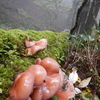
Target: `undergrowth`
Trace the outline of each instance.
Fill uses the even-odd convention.
[[[78,73],[79,77],[81,80],[85,79],[89,77],[92,77],[90,84],[85,88],[81,88],[80,87],[81,91],[86,91],[81,93],[77,95],[76,94],[75,100],[100,100],[97,98],[100,98],[100,29],[98,28],[99,29],[94,29],[93,32],[95,34],[91,35],[78,34],[66,36],[67,39],[69,39],[69,46],[67,50],[66,59],[63,66],[64,69],[66,74],[68,74],[73,67],[77,67],[78,69]],[[73,84],[76,86],[77,86],[77,84]],[[87,88],[88,88],[89,91],[87,91]]]

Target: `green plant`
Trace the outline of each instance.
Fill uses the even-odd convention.
[[[95,34],[94,36],[81,34],[78,34],[66,36],[67,39],[69,39],[69,44],[67,52],[67,55],[64,67],[62,68],[64,68],[66,73],[68,73],[67,71],[74,67],[75,65],[78,69],[78,73],[80,78],[83,79],[87,77],[92,77],[92,79],[90,83],[89,88],[92,90],[90,91],[97,93],[95,92],[100,91],[99,85],[100,83],[100,71],[99,73],[100,67],[99,69],[100,65],[100,48],[99,50],[100,45],[100,41],[97,41],[99,37],[100,31],[98,30],[94,30]],[[79,98],[83,98],[84,100],[85,95],[84,94]],[[91,94],[94,96],[96,95]],[[89,95],[91,96],[90,93]],[[89,97],[88,99],[90,100]],[[77,98],[77,95],[76,96]]]

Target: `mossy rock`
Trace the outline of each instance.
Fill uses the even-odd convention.
[[[50,31],[37,31],[31,30],[23,31],[18,29],[6,30],[0,29],[0,100],[5,100],[5,97],[6,99],[8,95],[8,91],[16,75],[21,72],[28,68],[30,65],[34,64],[34,62],[36,58],[40,58],[42,59],[46,57],[50,57],[54,59],[60,64],[64,59],[68,44],[68,42],[65,37],[68,34],[64,32],[58,33]],[[46,48],[38,52],[31,56],[25,56],[24,49],[25,51],[25,40],[28,36],[33,42],[33,40],[37,41],[43,38],[47,39],[48,40],[48,44]]]

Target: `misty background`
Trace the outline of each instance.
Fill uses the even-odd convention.
[[[95,28],[99,26],[100,18],[100,0],[8,0],[1,0],[0,3],[0,28],[7,29],[16,29],[16,28],[24,30],[30,29],[35,30],[39,30],[37,31],[44,30],[50,30],[58,32],[65,31],[63,30],[67,29],[71,30],[74,26],[76,26],[73,31],[74,33],[76,32],[77,34],[86,33],[91,34],[91,31],[94,26]],[[82,6],[82,5],[85,1],[86,3],[82,9],[83,10],[78,9]],[[77,25],[75,25],[76,23],[77,21]],[[79,11],[80,10],[80,13],[78,13]]]

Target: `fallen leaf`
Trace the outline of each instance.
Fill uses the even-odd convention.
[[[75,88],[75,94],[79,94],[83,92],[78,88]]]
[[[82,98],[85,100],[90,100],[90,99],[92,95],[91,93],[82,93]]]
[[[86,88],[86,89],[81,92],[83,93],[91,93],[92,91],[88,88]]]
[[[92,77],[88,77],[90,78],[87,78],[81,81],[79,85],[79,88],[82,88],[87,87],[87,86],[89,83]]]
[[[78,79],[77,69],[75,70],[74,68],[73,73],[72,71],[69,75],[69,80],[74,84]]]

